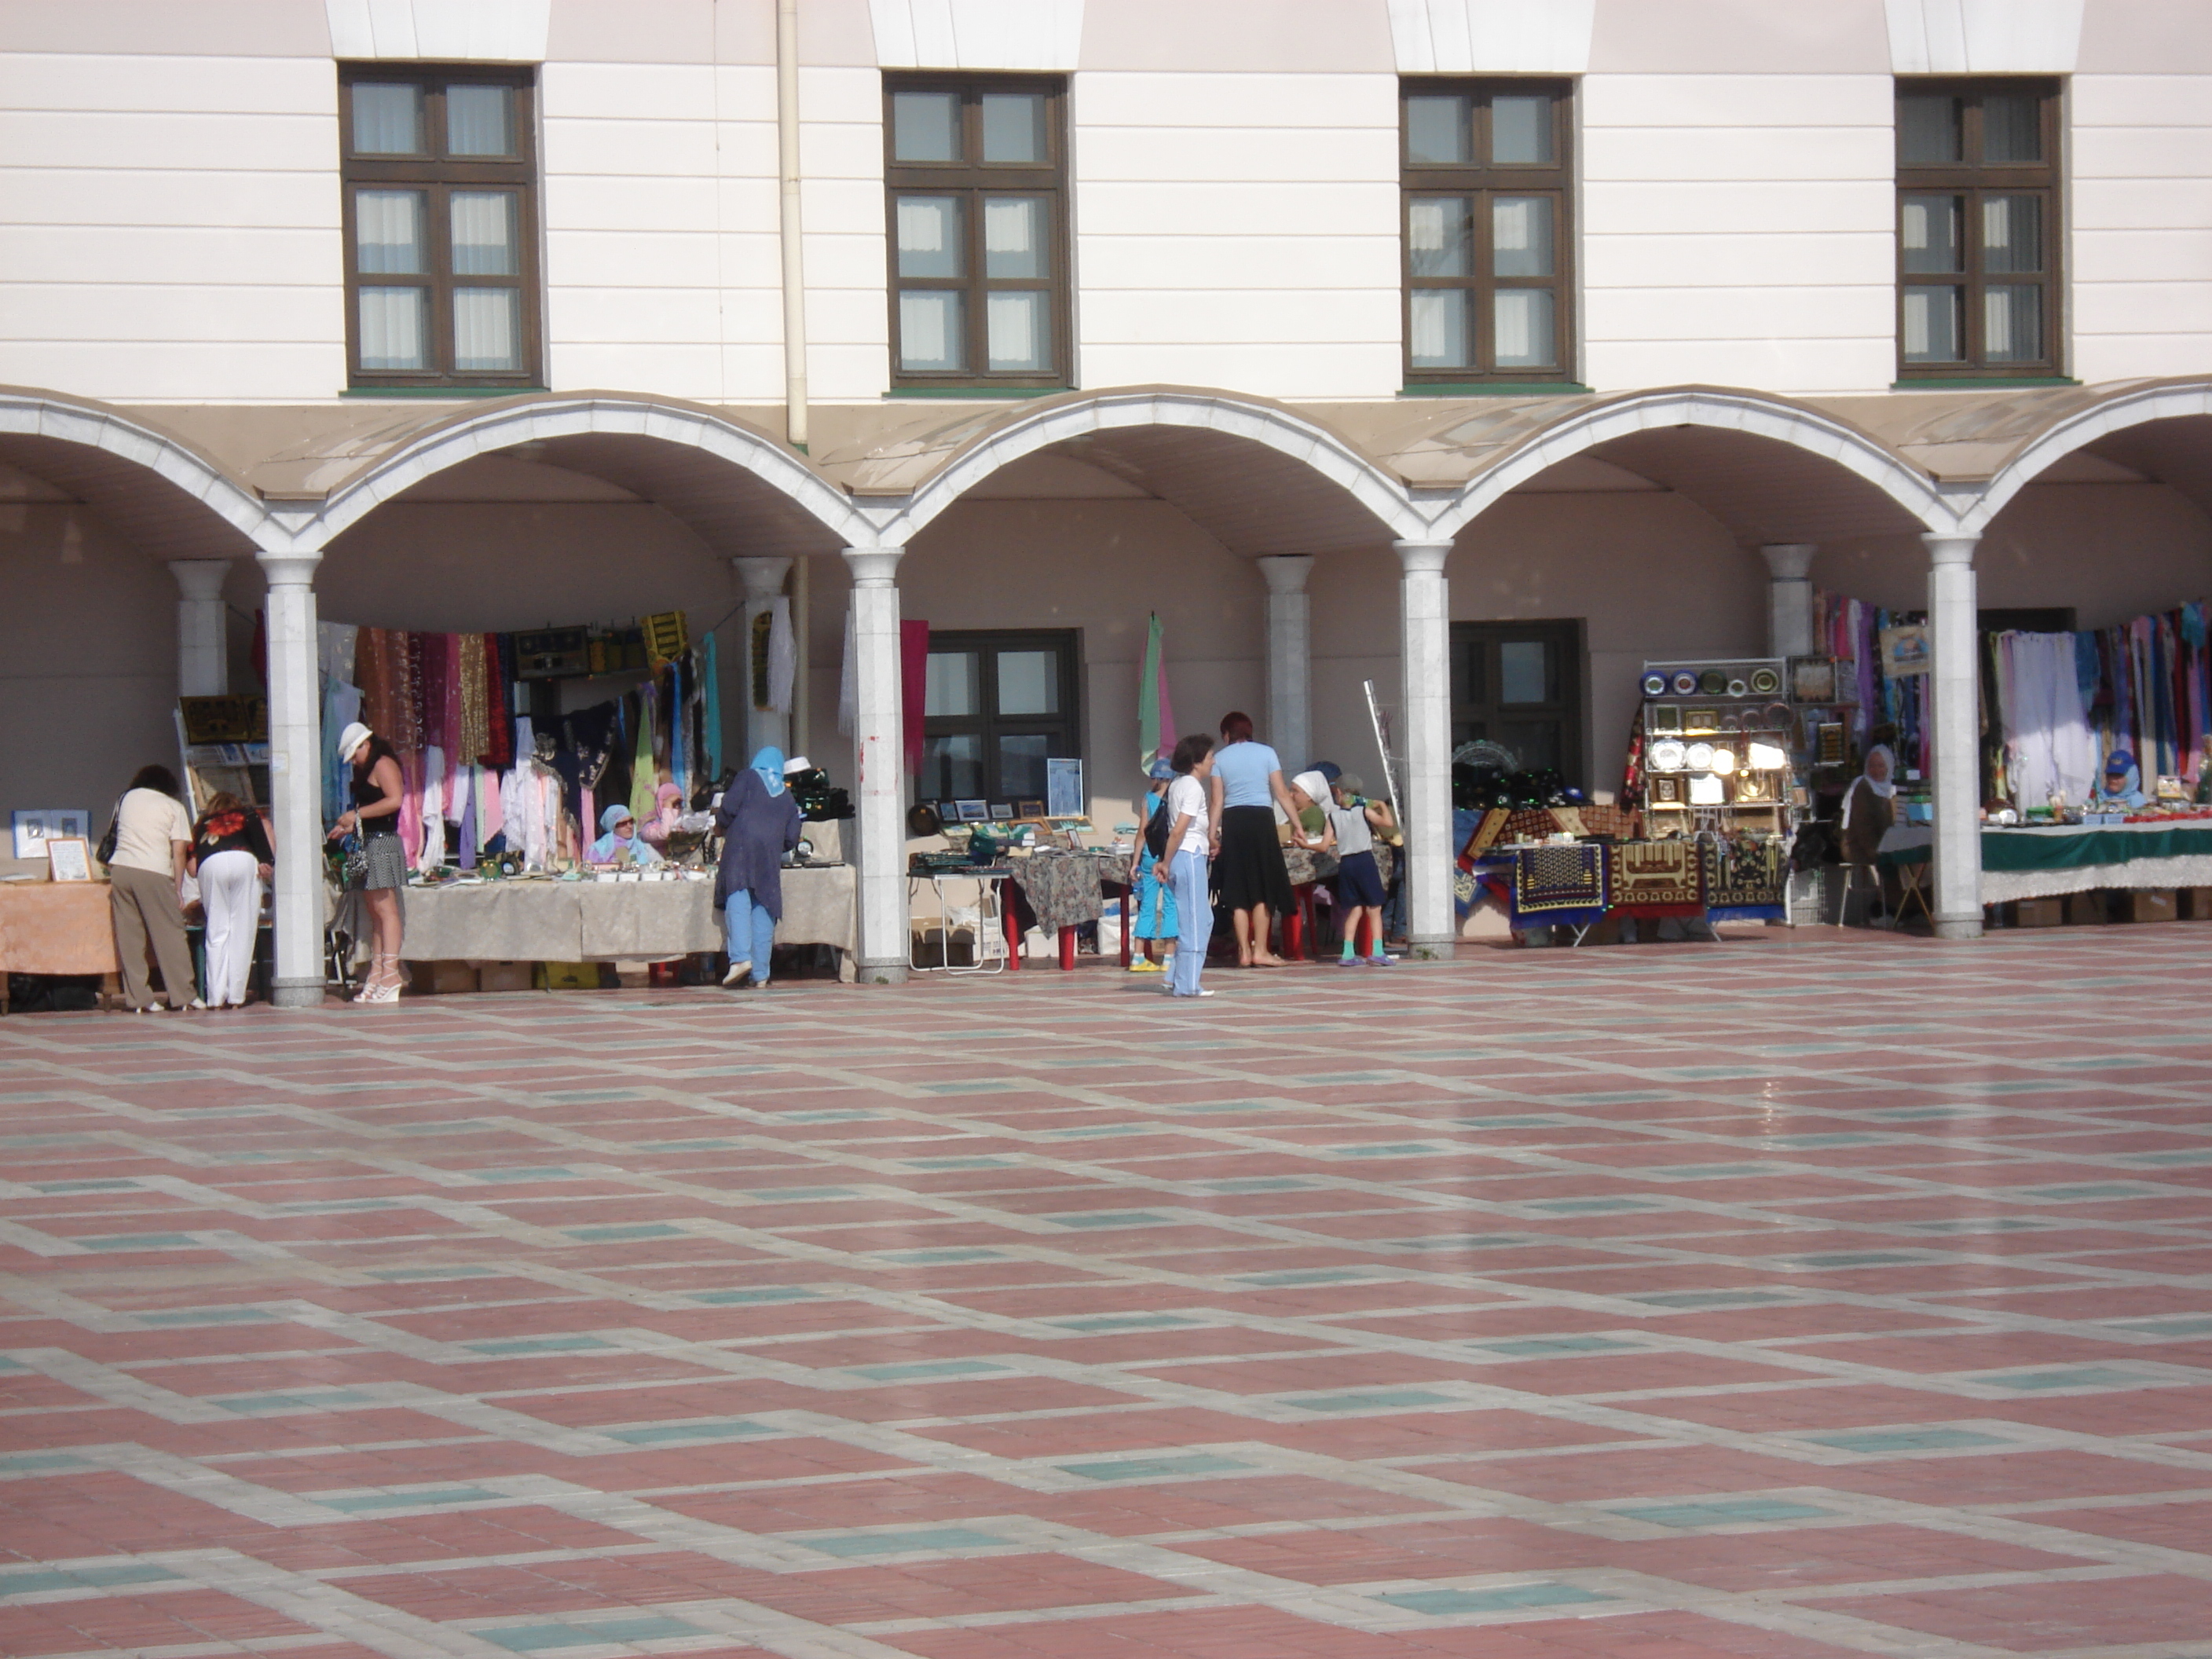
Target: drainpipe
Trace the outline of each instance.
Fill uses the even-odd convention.
[[[783,341],[786,368],[787,441],[804,451],[808,443],[806,345],[801,228],[798,41],[798,0],[777,0],[777,106],[780,187],[780,229],[783,312]]]

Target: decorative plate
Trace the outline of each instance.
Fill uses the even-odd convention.
[[[1765,729],[1785,732],[1790,730],[1794,723],[1794,715],[1789,704],[1777,701],[1767,705],[1762,712],[1762,725]]]
[[[1650,767],[1656,772],[1677,772],[1683,769],[1686,751],[1681,741],[1673,738],[1663,738],[1653,744],[1650,751]]]
[[[1704,772],[1711,769],[1714,753],[1713,744],[1700,742],[1688,746],[1685,757],[1687,767],[1693,771]]]
[[[1650,672],[1642,678],[1642,687],[1644,696],[1655,697],[1665,695],[1669,683],[1663,673]]]
[[[1716,746],[1711,757],[1711,769],[1714,773],[1726,776],[1735,772],[1737,763],[1737,757],[1731,748]]]
[[[1781,748],[1755,741],[1749,745],[1747,765],[1753,769],[1765,771],[1782,770],[1788,766],[1788,755]]]
[[[1729,678],[1727,684],[1727,695],[1732,697],[1742,697],[1748,694],[1749,687],[1747,682],[1741,677]]]
[[[1685,696],[1694,694],[1698,689],[1698,677],[1692,672],[1684,671],[1674,674],[1673,684],[1674,690],[1677,695]]]
[[[1760,668],[1753,671],[1749,678],[1749,690],[1754,696],[1772,696],[1780,689],[1780,678],[1777,671],[1771,668]]]
[[[1742,726],[1741,716],[1732,712],[1723,716],[1719,723],[1719,729],[1725,732],[1733,732],[1740,731]]]
[[[1705,696],[1719,696],[1723,694],[1728,685],[1728,677],[1719,669],[1707,669],[1698,677],[1698,684],[1699,690]]]

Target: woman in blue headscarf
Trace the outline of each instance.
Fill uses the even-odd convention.
[[[628,805],[610,805],[600,816],[603,835],[589,848],[585,861],[592,864],[643,867],[665,862],[662,855],[638,835],[633,814]]]
[[[716,881],[715,901],[724,915],[729,969],[722,983],[732,988],[766,988],[769,982],[774,929],[781,915],[781,872],[782,854],[798,845],[803,823],[799,808],[784,780],[784,756],[770,745],[757,751],[749,769],[736,775],[716,806],[714,829],[723,840]]]
[[[2089,805],[2093,810],[2139,810],[2148,805],[2148,798],[2141,788],[2141,774],[2133,755],[2124,749],[2113,750],[2107,757],[2101,781],[2094,791]]]

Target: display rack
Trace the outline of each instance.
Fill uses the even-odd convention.
[[[1797,721],[1790,697],[1789,664],[1779,658],[1708,659],[1645,662],[1641,674],[1643,749],[1641,805],[1648,833],[1659,837],[1703,831],[1787,833],[1793,823],[1797,786],[1791,752]]]

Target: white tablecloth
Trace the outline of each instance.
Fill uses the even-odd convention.
[[[2187,855],[2170,857],[2129,857],[2123,862],[2008,870],[1982,869],[1978,897],[1984,905],[2102,889],[2155,890],[2212,886],[2212,856]],[[1984,827],[1981,831],[1984,849],[1997,837],[2073,838],[2088,835],[2136,840],[2178,830],[2195,830],[2207,828],[2203,823],[2186,821],[2096,826]],[[1926,824],[1896,824],[1884,835],[1877,851],[1883,857],[1930,848],[1933,828]]]

